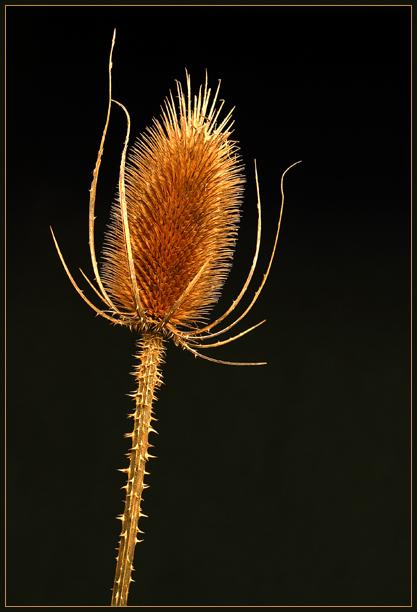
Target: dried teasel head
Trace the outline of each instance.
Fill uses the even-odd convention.
[[[90,254],[97,286],[80,270],[90,286],[105,305],[105,309],[96,307],[78,286],[68,269],[53,233],[54,242],[65,270],[77,292],[96,313],[116,324],[124,325],[141,332],[153,330],[173,339],[177,345],[207,360],[230,365],[263,365],[264,362],[233,362],[218,360],[203,354],[195,349],[221,346],[237,339],[261,325],[263,321],[234,336],[212,343],[211,339],[228,331],[246,316],[256,301],[266,282],[276,250],[281,223],[284,202],[283,181],[285,175],[297,162],[288,167],[281,176],[281,205],[273,249],[260,285],[243,313],[221,329],[211,331],[233,312],[246,293],[256,268],[261,241],[261,208],[257,170],[255,161],[258,220],[255,252],[250,270],[240,292],[228,309],[214,321],[198,328],[217,300],[230,267],[236,240],[244,178],[237,141],[232,140],[232,110],[222,117],[223,102],[218,99],[220,80],[214,94],[209,87],[207,78],[196,94],[192,93],[190,76],[187,72],[185,89],[177,82],[176,103],[172,94],[165,100],[160,119],[155,119],[127,154],[130,131],[130,116],[124,105],[112,98],[112,55],[115,39],[114,32],[109,63],[109,99],[107,115],[90,190],[89,229]],[[118,105],[126,115],[127,131],[120,164],[118,196],[112,207],[110,224],[105,236],[101,274],[97,263],[94,240],[95,201],[97,183],[112,104]]]
[[[125,197],[133,264],[141,306],[147,320],[161,324],[169,318],[172,325],[193,325],[209,312],[210,307],[218,300],[221,288],[229,270],[235,245],[244,178],[236,141],[231,140],[232,111],[220,122],[218,118],[221,106],[216,106],[218,91],[212,96],[206,79],[204,87],[200,87],[197,95],[192,96],[190,75],[186,74],[186,93],[177,81],[177,105],[172,95],[166,99],[160,120],[154,119],[153,124],[139,139],[128,156],[125,173]],[[104,259],[102,279],[109,296],[117,307],[126,311],[134,311],[136,306],[131,280],[119,194],[118,201],[113,205],[111,225],[105,238]],[[184,296],[185,291],[196,277],[194,284]],[[178,307],[171,313],[174,304]]]

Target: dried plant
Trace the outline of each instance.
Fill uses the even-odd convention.
[[[132,441],[129,466],[120,470],[127,474],[124,512],[119,517],[122,524],[111,604],[115,606],[127,605],[135,548],[140,530],[137,522],[144,516],[141,507],[146,463],[150,459],[148,435],[154,431],[152,409],[155,393],[160,384],[165,341],[171,339],[178,346],[201,358],[220,364],[243,366],[264,365],[265,362],[233,362],[216,359],[196,350],[222,346],[239,338],[261,325],[263,321],[233,336],[212,342],[214,338],[227,332],[246,316],[256,301],[267,279],[275,253],[281,224],[284,199],[283,178],[292,165],[281,176],[281,208],[272,252],[262,282],[242,314],[221,329],[213,330],[234,311],[246,293],[257,264],[261,235],[261,208],[257,171],[255,162],[258,220],[256,247],[251,267],[241,291],[226,311],[212,323],[206,323],[206,317],[218,298],[231,264],[237,233],[244,176],[237,143],[231,139],[232,110],[220,120],[223,102],[218,102],[220,82],[213,96],[206,79],[196,95],[192,95],[190,77],[186,72],[186,92],[177,81],[177,105],[171,92],[162,109],[161,119],[153,122],[132,148],[126,161],[130,130],[130,118],[127,109],[112,97],[112,57],[115,40],[114,31],[109,60],[109,98],[107,114],[90,190],[89,223],[89,242],[92,265],[97,286],[80,270],[88,284],[105,306],[99,308],[85,296],[68,269],[52,230],[53,240],[66,273],[79,295],[97,314],[117,325],[123,325],[140,334],[135,372],[138,390],[133,394],[136,409],[129,415],[133,420],[133,431],[127,435]],[[121,157],[117,199],[112,207],[110,224],[104,242],[102,270],[98,266],[95,251],[94,232],[96,186],[113,102],[124,111],[127,121],[127,132]]]

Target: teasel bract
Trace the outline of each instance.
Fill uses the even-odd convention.
[[[152,411],[155,394],[162,381],[161,373],[166,341],[170,340],[195,356],[220,364],[243,366],[265,365],[265,362],[235,362],[220,360],[201,353],[201,349],[220,347],[237,339],[261,325],[263,321],[235,335],[222,340],[211,340],[227,332],[246,316],[259,296],[270,270],[278,241],[284,201],[283,178],[296,161],[281,176],[281,205],[273,249],[260,285],[244,311],[231,322],[217,330],[219,324],[234,311],[245,295],[256,268],[261,241],[261,208],[256,162],[255,171],[258,216],[256,246],[251,267],[240,292],[226,311],[214,321],[206,323],[208,312],[218,300],[230,267],[236,240],[244,180],[244,175],[237,142],[231,139],[233,108],[222,119],[221,114],[224,101],[218,101],[220,82],[213,94],[206,79],[196,94],[192,95],[190,75],[186,72],[185,90],[177,80],[176,103],[171,92],[162,109],[161,118],[145,131],[127,155],[130,132],[130,116],[124,105],[112,98],[112,59],[115,37],[114,30],[109,58],[109,97],[107,115],[91,184],[89,212],[89,247],[96,285],[80,270],[84,278],[104,306],[97,306],[85,296],[70,272],[51,228],[54,243],[66,273],[79,295],[98,315],[117,325],[124,325],[139,334],[137,361],[134,373],[136,378],[135,409],[129,416],[133,419],[133,430],[126,435],[131,441],[129,466],[121,469],[127,476],[124,512],[120,516],[121,530],[111,604],[115,606],[127,606],[136,543],[140,541],[139,519],[144,516],[141,506],[147,462],[152,456],[148,451],[151,445],[148,440],[154,418]],[[112,207],[110,224],[105,235],[101,272],[96,259],[94,233],[96,187],[113,103],[125,111],[127,131],[121,157],[117,198]]]

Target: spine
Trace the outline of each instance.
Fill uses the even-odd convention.
[[[155,431],[150,424],[154,419],[152,409],[156,391],[162,383],[162,376],[160,370],[165,350],[162,336],[158,333],[146,332],[139,342],[138,358],[139,362],[135,368],[134,374],[137,382],[137,391],[134,396],[136,401],[135,411],[130,415],[134,420],[133,431],[125,436],[132,439],[132,445],[128,454],[130,460],[129,467],[121,470],[127,474],[127,484],[123,487],[126,491],[125,505],[123,514],[118,517],[121,521],[122,525],[117,557],[116,569],[111,602],[111,606],[126,606],[130,584],[133,580],[131,576],[136,543],[142,541],[137,537],[140,532],[138,523],[141,516],[145,516],[141,509],[141,503],[143,491],[147,486],[144,481],[146,462],[153,456],[148,453],[150,446],[148,439],[149,433]]]

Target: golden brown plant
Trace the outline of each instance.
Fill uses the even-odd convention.
[[[186,72],[186,92],[177,81],[177,106],[172,94],[166,99],[160,119],[153,122],[133,147],[126,162],[127,150],[130,134],[130,118],[126,108],[112,97],[111,69],[115,35],[114,31],[109,59],[109,98],[107,114],[90,191],[89,224],[89,245],[96,286],[80,271],[105,307],[98,308],[86,297],[70,273],[51,228],[58,255],[73,286],[86,303],[99,315],[118,325],[125,325],[142,335],[138,345],[138,363],[135,370],[137,390],[133,395],[137,406],[130,416],[134,422],[132,432],[126,435],[132,440],[129,466],[120,470],[127,474],[125,506],[120,518],[122,524],[111,604],[115,606],[127,605],[135,547],[140,532],[137,521],[144,516],[141,508],[146,462],[150,459],[148,435],[152,432],[152,408],[155,393],[161,382],[160,367],[163,361],[165,340],[171,339],[179,346],[195,355],[216,363],[231,365],[262,365],[266,362],[232,362],[216,359],[195,350],[222,346],[237,339],[259,326],[263,321],[228,339],[210,342],[214,338],[232,329],[251,309],[265,284],[275,254],[281,223],[284,200],[283,179],[290,166],[281,176],[281,208],[272,252],[260,286],[241,315],[221,329],[211,331],[232,313],[245,295],[256,268],[261,239],[261,209],[257,171],[255,162],[258,220],[256,247],[251,267],[241,291],[228,309],[212,323],[203,324],[210,309],[218,299],[230,266],[235,244],[244,179],[237,143],[231,139],[232,111],[220,119],[223,103],[218,103],[219,84],[213,95],[206,79],[196,95],[192,95],[190,77]],[[112,208],[110,226],[105,236],[102,268],[100,273],[95,253],[94,230],[96,187],[113,102],[124,111],[127,121],[127,132],[121,158],[117,199]]]

